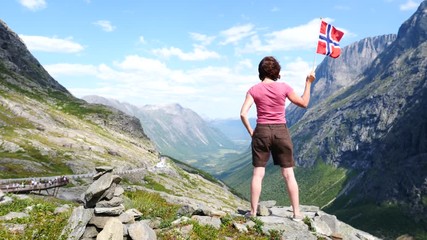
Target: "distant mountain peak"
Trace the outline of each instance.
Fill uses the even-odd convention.
[[[400,41],[401,46],[407,48],[411,48],[416,47],[427,40],[427,1],[424,0],[420,5],[416,12],[407,20],[403,23],[399,29],[398,33],[398,37]]]

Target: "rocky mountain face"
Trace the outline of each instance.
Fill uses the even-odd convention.
[[[365,39],[343,48],[342,56],[337,59],[325,58],[316,71],[318,78],[313,89],[311,104],[306,111],[289,108],[287,113],[288,121],[292,124],[291,133],[293,140],[295,157],[303,172],[316,166],[321,162],[333,167],[345,169],[348,173],[337,196],[331,197],[327,207],[328,211],[336,214],[341,219],[353,225],[378,232],[393,231],[391,226],[377,226],[371,221],[386,221],[391,216],[383,213],[395,208],[395,220],[410,219],[404,224],[399,224],[399,230],[404,232],[405,225],[412,225],[405,230],[412,229],[427,233],[427,107],[427,75],[427,1],[423,1],[416,12],[401,25],[397,35],[387,35]],[[357,212],[361,212],[357,218],[351,213]],[[303,184],[307,179],[303,179],[298,178]]]
[[[212,170],[211,163],[221,151],[227,149],[231,151],[235,148],[235,144],[220,131],[204,120],[195,112],[178,104],[173,104],[161,106],[147,105],[140,107],[127,103],[123,103],[113,99],[109,99],[98,96],[86,96],[82,98],[91,103],[102,104],[116,108],[130,115],[138,118],[150,139],[154,142],[161,154],[167,155],[193,165],[198,168]]]
[[[19,84],[23,88],[30,90],[33,88],[41,87],[60,91],[66,94],[70,94],[67,90],[50,76],[28,50],[23,42],[16,33],[14,33],[0,18],[0,58],[2,61],[2,67],[23,77],[17,78],[7,78],[1,79],[15,85]]]

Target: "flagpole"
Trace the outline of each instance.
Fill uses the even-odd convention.
[[[312,71],[314,72],[315,70],[316,63],[317,49],[317,45],[316,43],[316,48],[314,58]],[[323,18],[321,16],[320,18],[321,22]]]
[[[314,58],[312,71],[314,72],[315,68],[316,60],[317,53],[315,53]]]

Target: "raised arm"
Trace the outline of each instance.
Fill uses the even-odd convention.
[[[243,124],[247,130],[251,137],[253,133],[253,130],[251,126],[248,118],[248,114],[249,110],[254,102],[254,101],[253,97],[249,94],[247,94],[244,102],[241,109],[240,113],[240,117]]]
[[[298,106],[303,108],[307,108],[308,105],[310,100],[310,95],[311,85],[312,83],[315,79],[315,74],[313,70],[306,78],[306,80],[304,92],[302,96],[298,96],[295,92],[290,92],[292,93],[288,94],[288,99],[293,103]]]

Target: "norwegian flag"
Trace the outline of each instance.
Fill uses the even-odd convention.
[[[333,26],[329,24],[322,20],[320,28],[319,41],[318,39],[317,51],[315,52],[329,56],[333,58],[337,58],[340,56],[341,50],[339,46],[339,42],[343,36],[344,34],[343,32],[338,30]]]

